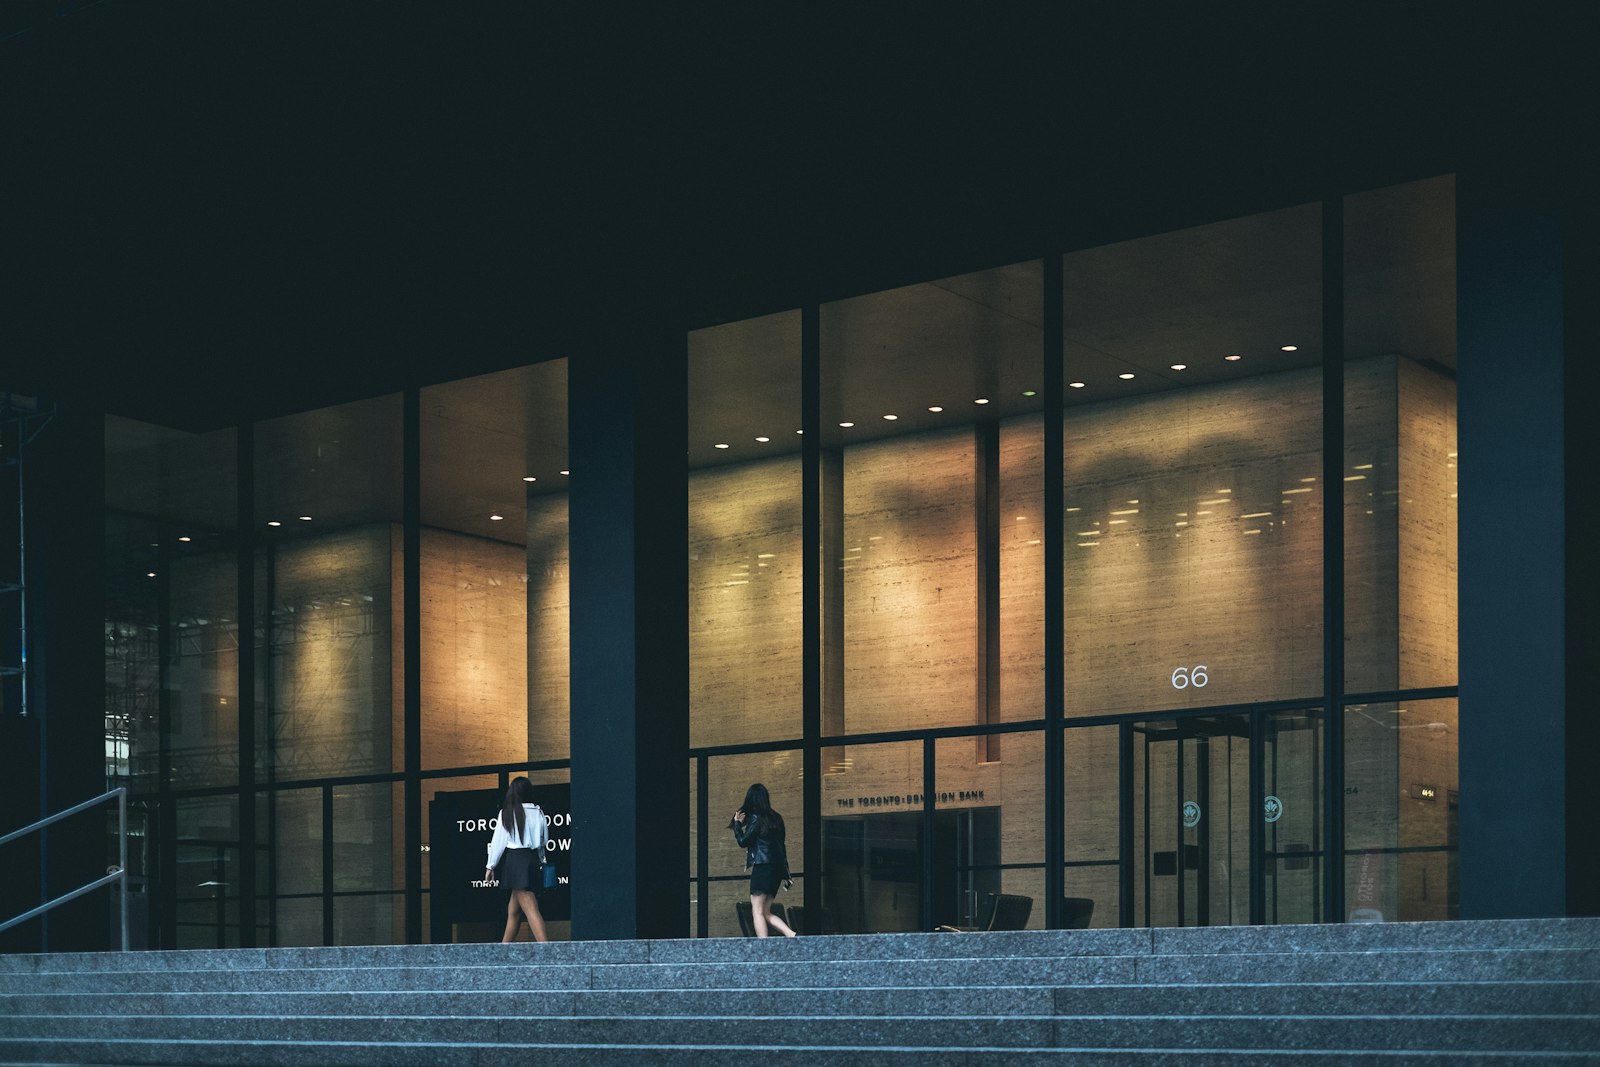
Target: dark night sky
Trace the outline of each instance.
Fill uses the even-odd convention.
[[[814,8],[720,5],[640,17],[473,5],[14,3],[0,11],[0,168],[5,229],[0,247],[0,389],[68,393],[98,382],[110,410],[195,425],[387,391],[413,376],[436,381],[556,354],[602,316],[665,314],[694,325],[1039,254],[1047,244],[1079,246],[1314,198],[1331,186],[1360,187],[1455,169],[1484,153],[1560,162],[1593,115],[1587,64],[1569,61],[1597,27],[1570,4],[1546,21],[1481,14],[1278,7],[1257,18],[1215,6],[1084,16],[1077,5],[840,6],[831,18]]]

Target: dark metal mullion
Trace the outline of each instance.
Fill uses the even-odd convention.
[[[936,829],[935,806],[936,795],[937,741],[930,737],[923,740],[923,753],[921,881],[919,916],[919,929],[925,931],[933,930],[935,877],[934,850]]]
[[[1197,825],[1197,848],[1199,859],[1196,877],[1196,926],[1207,926],[1211,924],[1210,862],[1212,831],[1215,821],[1212,817],[1211,762],[1213,738],[1199,737],[1194,742],[1196,761],[1196,797],[1202,813],[1201,821]],[[1186,869],[1186,850],[1180,869]]]
[[[1323,752],[1324,837],[1328,849],[1323,871],[1324,921],[1342,920],[1344,887],[1344,750],[1343,695],[1345,683],[1345,561],[1343,479],[1345,440],[1344,218],[1342,196],[1332,195],[1322,201],[1322,294],[1323,458],[1324,648],[1325,744]]]
[[[236,516],[238,543],[236,583],[238,648],[236,680],[238,688],[237,740],[239,755],[238,806],[240,863],[239,922],[241,947],[255,947],[256,864],[255,789],[256,660],[255,529],[254,427],[246,422],[238,428],[236,440]]]
[[[1175,861],[1177,916],[1177,926],[1185,926],[1186,880],[1186,846],[1183,807],[1185,791],[1185,755],[1184,748],[1188,739],[1180,737],[1175,742],[1176,758],[1175,763],[1176,797],[1178,802],[1174,807],[1173,817],[1175,821]],[[1201,819],[1208,817],[1208,813],[1201,809]]]
[[[275,780],[276,760],[276,696],[273,649],[275,644],[272,606],[276,601],[276,551],[267,551],[265,559],[265,578],[264,601],[268,608],[263,617],[262,652],[263,713],[265,724],[263,735],[266,748],[265,756],[267,819],[267,861],[268,947],[275,947],[277,943],[278,862],[277,803],[279,795]]]
[[[697,788],[696,793],[696,824],[697,828],[696,873],[697,899],[696,936],[702,938],[709,937],[709,757],[699,755],[696,759]]]
[[[170,948],[176,945],[177,866],[175,829],[170,835],[167,828],[176,826],[172,789],[171,706],[171,689],[172,625],[168,566],[162,566],[158,580],[157,627],[158,664],[157,681],[158,767],[156,822],[159,831],[155,843],[157,870],[150,890],[157,934],[152,943],[156,948]]]
[[[801,310],[802,494],[802,763],[803,867],[807,874],[802,885],[803,935],[820,933],[823,898],[822,750],[823,648],[822,588],[823,578],[822,542],[820,305],[808,302]]]
[[[1119,725],[1119,769],[1118,782],[1119,842],[1118,855],[1119,877],[1119,926],[1132,927],[1135,907],[1134,884],[1135,873],[1134,860],[1134,822],[1133,781],[1134,767],[1133,744],[1134,733],[1131,721]]]
[[[1044,320],[1042,341],[1044,566],[1044,789],[1045,927],[1060,928],[1065,890],[1064,635],[1064,380],[1064,264],[1059,251],[1045,254],[1042,271]]]
[[[334,945],[334,917],[333,913],[334,891],[334,834],[333,785],[322,786],[321,820],[322,824],[322,863],[323,943],[327,946]]]
[[[1250,713],[1248,764],[1249,784],[1246,812],[1249,837],[1249,862],[1248,867],[1250,923],[1258,926],[1265,922],[1265,874],[1264,769],[1264,733],[1266,714],[1257,710]]]
[[[408,944],[417,944],[423,941],[421,885],[422,880],[421,713],[420,624],[421,456],[420,387],[410,385],[403,393],[403,440],[402,444],[403,514],[403,812],[404,824],[405,936]]]
[[[1151,834],[1152,822],[1152,810],[1150,780],[1150,742],[1147,736],[1143,744],[1143,767],[1142,792],[1144,803],[1144,847],[1143,851],[1144,869],[1145,927],[1153,926],[1153,854]]]

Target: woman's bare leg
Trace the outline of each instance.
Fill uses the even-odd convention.
[[[782,919],[770,912],[772,897],[765,898],[768,910],[765,918],[768,925],[786,937],[797,937],[797,932]]]
[[[756,936],[762,938],[769,937],[767,908],[768,910],[772,897],[766,894],[751,894],[752,915]]]
[[[512,894],[513,901],[519,905],[536,942],[547,942],[547,937],[541,913],[538,906],[536,897],[534,892],[530,890],[515,890]]]
[[[513,891],[508,901],[506,926],[501,940],[502,944],[512,943],[516,938],[521,920],[521,913],[516,897],[517,892]]]

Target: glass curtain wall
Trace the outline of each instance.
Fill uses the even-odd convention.
[[[140,851],[150,927],[146,943],[158,947],[212,947],[239,943],[238,914],[239,845],[243,839],[235,797],[173,800],[173,790],[235,790],[239,782],[239,651],[242,629],[238,619],[236,456],[236,432],[189,433],[110,416],[105,422],[106,508],[105,545],[105,750],[108,782],[125,785],[145,798],[148,846]]]
[[[1455,699],[1380,699],[1409,691],[1426,693],[1457,684],[1457,500],[1454,180],[1448,176],[1347,196],[1344,201],[1346,292],[1345,604],[1347,654],[1345,688],[1359,699],[1344,708],[1346,917],[1352,921],[1455,918],[1458,718]]]
[[[277,785],[398,772],[403,770],[401,458],[401,397],[393,395],[259,423],[255,432],[256,600],[261,641],[256,666],[261,688],[259,713],[270,743],[258,746],[258,779],[276,805]],[[390,783],[337,786],[332,799],[335,855],[332,942],[338,944],[404,941],[403,810]],[[276,886],[306,884],[323,860],[291,837],[268,841]]]
[[[564,760],[569,756],[567,361],[562,359],[424,388],[420,395],[421,499],[421,677],[424,846],[431,848],[431,807],[439,798],[466,791],[501,792],[509,776],[525,772],[529,762]],[[455,940],[499,940],[501,922],[476,919],[446,924]],[[432,864],[423,863],[424,929],[432,930]],[[570,936],[570,923],[551,920],[545,925],[553,940]],[[507,767],[501,773],[470,775],[439,772],[486,766]],[[529,775],[543,785],[547,771]],[[497,801],[481,813],[493,817]]]

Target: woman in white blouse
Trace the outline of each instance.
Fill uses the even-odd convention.
[[[531,781],[525,777],[517,777],[511,782],[488,849],[485,881],[496,877],[496,866],[500,867],[499,881],[510,889],[506,924],[501,943],[509,943],[515,940],[521,920],[525,916],[535,941],[545,942],[547,937],[535,892],[542,884],[542,871],[547,834],[546,817],[533,800]]]

